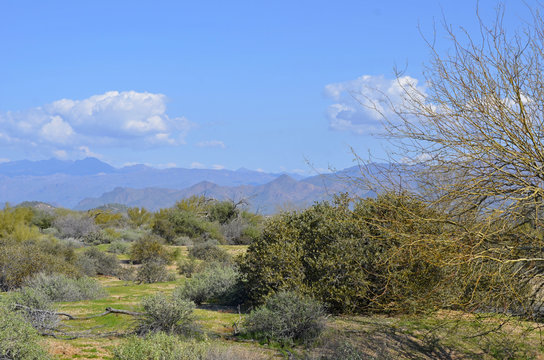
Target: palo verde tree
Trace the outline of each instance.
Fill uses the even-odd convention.
[[[431,41],[427,42],[432,57],[424,72],[425,87],[419,87],[398,72],[398,86],[403,92],[401,105],[384,96],[389,109],[385,110],[383,98],[371,107],[383,115],[389,137],[405,159],[389,169],[392,186],[399,186],[398,178],[405,177],[422,199],[430,205],[447,213],[448,217],[427,220],[447,223],[448,236],[427,239],[424,246],[449,239],[450,247],[449,256],[435,259],[436,265],[453,269],[456,273],[455,282],[461,289],[457,305],[472,309],[487,309],[533,313],[534,292],[544,265],[543,199],[544,193],[544,22],[538,11],[533,9],[533,19],[511,34],[503,25],[504,8],[500,7],[494,22],[490,26],[479,17],[479,32],[475,34],[445,26],[450,45],[446,53]],[[422,242],[414,241],[410,246],[416,248]]]

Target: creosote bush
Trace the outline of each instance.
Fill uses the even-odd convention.
[[[324,329],[326,320],[324,307],[318,302],[312,299],[293,292],[280,292],[268,298],[265,304],[250,313],[245,319],[244,326],[247,332],[254,337],[259,339],[276,341],[283,344],[289,344],[298,342],[307,343],[319,336]]]
[[[4,290],[10,290],[18,288],[22,285],[25,280],[41,272],[54,273],[61,273],[73,275],[79,274],[79,269],[74,265],[75,257],[73,250],[61,244],[44,240],[38,240],[34,241],[27,241],[20,243],[5,243],[0,245],[0,288]]]
[[[133,243],[131,248],[130,257],[132,261],[138,263],[142,263],[151,260],[159,260],[165,263],[170,263],[175,255],[170,251],[167,248],[164,244],[164,241],[160,237],[152,235],[147,235]]]
[[[175,280],[175,276],[167,271],[165,262],[160,259],[151,259],[142,263],[142,264],[138,269],[136,276],[136,281],[143,283],[153,283],[167,281],[171,281]]]
[[[116,240],[112,242],[111,242],[109,246],[107,251],[114,254],[128,254],[131,248],[131,246],[128,242],[121,240]]]
[[[204,302],[215,300],[220,302],[224,301],[229,302],[230,298],[235,297],[234,293],[239,279],[239,274],[236,268],[231,265],[217,263],[208,266],[202,271],[195,274],[184,282],[181,286],[175,289],[173,295],[175,298],[188,299],[199,305]]]
[[[212,241],[207,241],[207,242],[196,244],[189,248],[189,257],[209,262],[214,262],[229,263],[232,259],[230,255],[224,250],[219,247],[216,242]]]
[[[197,262],[194,258],[191,257],[187,259],[181,259],[177,261],[177,270],[180,275],[184,275],[186,278],[190,278],[194,274],[200,271],[202,267],[202,265]]]
[[[193,311],[195,306],[191,301],[178,297],[168,296],[158,293],[144,298],[141,305],[143,310],[144,315],[139,320],[137,333],[142,334],[161,332],[165,332],[171,334],[187,334],[195,330],[196,326],[194,320]]]
[[[265,225],[262,236],[250,245],[246,254],[239,262],[241,271],[246,280],[245,284],[252,301],[259,303],[275,292],[293,290],[313,297],[327,305],[328,311],[335,313],[350,313],[372,311],[416,311],[439,305],[444,301],[444,293],[432,290],[440,288],[439,284],[452,283],[446,269],[434,265],[434,259],[445,254],[440,247],[426,249],[424,242],[412,240],[441,235],[441,227],[423,219],[433,216],[433,212],[420,202],[402,194],[383,194],[374,199],[352,200],[346,195],[337,197],[332,203],[322,202],[300,212],[286,212],[269,219]]]
[[[111,254],[107,254],[94,247],[92,247],[85,250],[78,259],[78,264],[84,273],[89,276],[103,275],[110,276],[116,276],[119,269],[119,261],[115,255]]]

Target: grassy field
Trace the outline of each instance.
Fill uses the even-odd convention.
[[[356,349],[367,358],[390,359],[544,359],[543,339],[538,324],[496,316],[468,315],[452,312],[429,315],[387,317],[383,316],[342,316],[330,318],[325,333],[310,350],[300,346],[288,349],[283,349],[273,344],[264,344],[233,336],[234,327],[244,316],[235,308],[206,304],[197,308],[195,313],[203,340],[228,346],[243,349],[255,359],[270,359],[285,358],[289,352],[310,358],[317,358],[322,354],[332,354],[340,348]],[[57,359],[107,359],[112,357],[112,349],[125,340],[135,326],[134,317],[120,314],[111,314],[86,320],[64,321],[66,333],[84,334],[80,338],[72,340],[44,338],[45,345]],[[108,296],[100,300],[60,303],[60,310],[80,317],[102,313],[108,307],[139,312],[139,304],[143,297],[158,292],[168,294],[186,279],[178,275],[175,281],[152,284],[136,284],[109,277],[99,277],[100,281],[107,291]],[[246,248],[238,246],[222,246],[232,255],[244,252]],[[187,257],[186,247],[177,247],[180,251],[180,257]]]

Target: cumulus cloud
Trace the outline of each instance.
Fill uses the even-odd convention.
[[[93,154],[89,149],[91,146],[152,147],[183,144],[187,133],[194,125],[183,117],[171,117],[166,114],[166,99],[165,95],[143,92],[128,91],[124,92],[111,91],[100,95],[95,95],[83,100],[62,99],[46,105],[23,111],[0,113],[0,143],[37,146],[49,149],[51,153],[82,153]]]
[[[325,94],[336,102],[328,107],[327,112],[330,128],[334,130],[349,131],[358,134],[364,134],[381,130],[383,116],[390,117],[394,115],[391,106],[400,107],[406,99],[406,91],[419,95],[425,95],[425,88],[417,84],[418,80],[409,76],[405,76],[398,79],[388,79],[382,76],[364,75],[354,80],[330,84],[325,87]]]
[[[199,147],[211,147],[226,148],[226,147],[223,141],[215,140],[210,140],[206,141],[202,141],[197,143],[196,145]]]

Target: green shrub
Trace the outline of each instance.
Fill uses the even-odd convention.
[[[191,301],[177,297],[168,297],[160,293],[143,298],[142,305],[144,315],[139,320],[137,331],[140,334],[146,334],[152,332],[164,332],[172,334],[187,334],[195,329],[195,324],[193,315],[194,305]]]
[[[384,194],[374,199],[352,200],[345,196],[339,196],[331,203],[327,202],[319,203],[303,211],[283,213],[268,220],[261,236],[250,245],[246,254],[239,263],[241,271],[246,279],[248,293],[254,302],[259,303],[275,292],[294,290],[315,298],[326,304],[329,311],[337,313],[348,313],[370,311],[415,311],[443,302],[443,294],[433,290],[445,277],[444,269],[433,264],[436,257],[441,255],[439,247],[425,247],[426,243],[418,240],[431,236],[435,237],[441,234],[440,227],[434,222],[421,220],[427,218],[436,218],[437,214],[420,202],[406,195]]]
[[[203,302],[214,300],[225,301],[234,295],[232,294],[236,289],[235,285],[238,283],[239,275],[238,271],[231,265],[217,264],[212,264],[185,281],[182,285],[174,290],[174,297],[185,299],[189,299],[199,305]]]
[[[268,299],[264,305],[251,312],[245,319],[244,326],[247,332],[258,339],[273,340],[283,344],[287,343],[300,342],[307,343],[317,337],[323,331],[325,324],[325,312],[323,307],[319,302],[292,292],[279,292]]]
[[[79,214],[73,213],[75,214],[67,214],[62,216],[58,216],[53,222],[53,226],[59,230],[61,237],[66,238],[84,238],[90,234],[99,231],[99,228],[91,217],[85,215]]]
[[[131,261],[138,263],[142,263],[151,260],[158,260],[162,261],[166,263],[170,263],[173,257],[173,253],[168,250],[164,244],[163,240],[159,237],[151,235],[147,235],[132,244],[130,255]]]
[[[209,262],[215,262],[228,263],[232,261],[231,256],[224,250],[219,247],[214,241],[208,241],[203,243],[197,244],[193,246],[189,249],[189,257]]]
[[[199,271],[202,266],[200,266],[198,262],[193,258],[189,258],[187,259],[182,259],[178,260],[177,265],[177,270],[180,275],[183,275],[188,278],[192,277],[193,274]]]
[[[4,290],[12,290],[20,287],[26,279],[31,277],[41,272],[54,273],[61,273],[75,275],[79,275],[79,270],[72,263],[73,250],[65,248],[60,244],[54,244],[44,241],[38,241],[36,242],[28,242],[0,245],[0,288]]]
[[[10,294],[6,301],[8,308],[21,314],[33,327],[39,331],[47,331],[51,329],[56,328],[59,323],[59,317],[55,314],[56,310],[53,303],[46,295],[35,289],[29,288],[23,288]]]
[[[14,313],[10,310],[0,305],[0,359],[21,360],[45,360],[50,358],[45,351],[39,345],[40,338],[36,331],[20,314]]]
[[[78,260],[78,264],[84,273],[89,276],[101,275],[112,276],[116,276],[119,269],[119,261],[115,255],[111,254],[107,254],[94,247],[92,247],[85,250],[81,255]]]
[[[92,300],[105,297],[106,293],[98,281],[94,279],[86,277],[82,277],[77,279],[70,278],[61,274],[54,274],[48,275],[41,273],[25,281],[24,287],[31,288],[45,295],[50,300],[55,302],[66,301],[71,301]]]
[[[231,201],[219,201],[215,200],[210,202],[207,206],[207,217],[209,221],[213,222],[217,222],[221,224],[225,224],[229,222],[233,219],[237,217],[239,212],[235,203]]]
[[[144,231],[128,228],[124,228],[120,230],[119,231],[120,235],[120,239],[121,239],[128,242],[133,242],[138,240],[148,233]]]
[[[131,224],[138,228],[143,226],[148,225],[151,220],[152,216],[152,214],[144,208],[142,207],[143,208],[133,207],[135,208],[131,208],[127,209],[127,215]]]
[[[130,244],[122,240],[116,240],[112,242],[111,242],[108,248],[108,252],[115,254],[128,254],[131,248]]]
[[[137,272],[136,281],[146,283],[152,283],[175,280],[174,275],[169,273],[166,268],[166,264],[160,259],[151,259],[142,263]]]
[[[114,360],[253,360],[267,357],[257,357],[254,351],[242,348],[236,348],[215,343],[202,343],[184,340],[177,336],[159,332],[143,337],[130,337],[124,344],[117,346],[114,350]]]
[[[144,337],[130,337],[127,342],[119,346],[114,349],[114,360],[120,360],[205,360],[207,351],[205,344],[185,341],[176,336],[166,334],[162,332],[157,332]]]
[[[195,239],[199,238],[204,239],[215,239],[221,241],[223,237],[220,230],[220,226],[218,222],[211,222],[201,213],[190,210],[185,210],[175,207],[170,209],[164,209],[156,213],[153,222],[152,230],[156,234],[160,236],[170,243],[180,236],[186,236]]]

